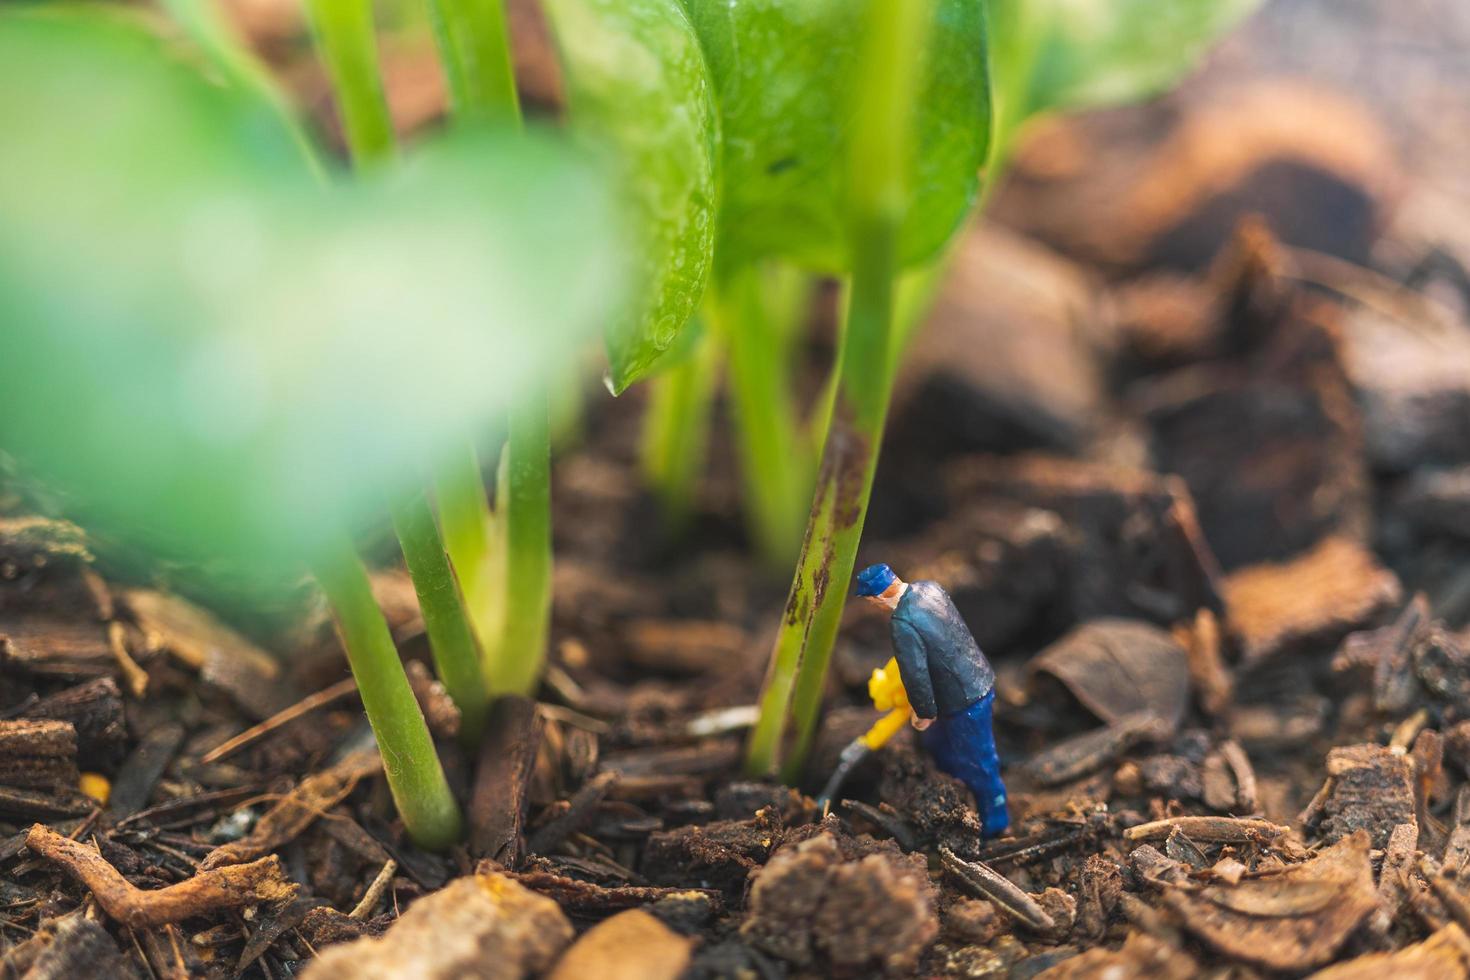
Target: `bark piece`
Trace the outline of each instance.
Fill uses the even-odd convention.
[[[135,589],[125,593],[125,602],[141,628],[179,660],[199,673],[201,681],[222,691],[257,722],[267,718],[300,700],[300,693],[282,671],[281,664],[259,647],[203,609],[179,597],[151,590]]]
[[[922,856],[903,856],[895,850],[870,853],[855,860],[846,860],[832,835],[823,833],[780,850],[755,877],[749,900],[749,912],[740,934],[756,948],[803,967],[821,966],[829,975],[903,975],[913,970],[919,958],[938,933],[934,885],[929,881]]]
[[[715,890],[627,885],[607,886],[547,871],[505,872],[509,877],[528,888],[554,899],[559,906],[580,919],[600,918],[630,909],[673,899],[689,898],[691,902],[707,904],[717,912],[724,907],[722,895]],[[488,862],[482,862],[480,867],[489,867]]]
[[[293,840],[317,819],[346,798],[361,779],[380,771],[381,761],[376,750],[354,753],[336,765],[308,776],[264,814],[247,836],[217,847],[204,858],[200,865],[201,870],[243,863],[273,852]]]
[[[1305,824],[1318,824],[1319,833],[1328,841],[1336,841],[1360,830],[1368,832],[1375,848],[1384,848],[1397,825],[1406,824],[1418,826],[1415,811],[1415,774],[1412,759],[1379,745],[1366,744],[1335,748],[1329,752],[1326,763],[1328,777],[1317,797],[1302,818]]]
[[[1400,600],[1401,588],[1396,575],[1380,566],[1371,553],[1355,542],[1339,537],[1328,537],[1307,553],[1285,563],[1256,565],[1231,574],[1224,582],[1230,632],[1236,637],[1246,663],[1256,663],[1300,645],[1318,642],[1333,642],[1351,630],[1359,627]]]
[[[1051,563],[1061,563],[1054,601],[1065,611],[1061,626],[1107,617],[1127,617],[1174,621],[1202,607],[1223,610],[1218,592],[1218,566],[1205,541],[1194,532],[1193,509],[1182,481],[1133,468],[1030,454],[1017,457],[974,457],[957,461],[945,471],[945,494],[956,512],[1008,504],[1054,515],[1050,521],[1061,526]],[[915,546],[914,560],[921,568],[909,577],[933,577],[952,585],[950,576],[929,572],[964,539],[955,526],[942,522]],[[967,620],[983,625],[984,596],[972,596],[956,582],[950,591]]]
[[[112,675],[117,669],[105,626],[71,614],[48,611],[19,614],[0,608],[0,661],[8,671],[46,679],[79,682]]]
[[[1136,712],[1150,712],[1172,729],[1178,725],[1188,704],[1190,678],[1186,653],[1167,631],[1138,620],[1103,619],[1085,623],[1045,649],[1032,662],[1029,669],[1056,677],[1086,707],[1105,723],[1113,724]]]
[[[92,893],[101,908],[113,919],[132,928],[157,926],[208,913],[252,905],[288,901],[295,896],[296,886],[285,877],[275,855],[250,863],[201,872],[183,882],[156,890],[142,890],[132,885],[94,849],[53,832],[41,824],[35,824],[27,835],[26,846],[37,854],[60,864]]]
[[[473,855],[488,858],[507,867],[514,867],[520,862],[524,846],[523,833],[529,787],[545,725],[532,700],[517,696],[505,696],[495,702],[482,740],[478,771],[469,808],[470,850]]]
[[[1114,724],[1066,739],[1037,754],[1025,763],[1023,770],[1037,785],[1044,787],[1056,786],[1079,778],[1112,762],[1140,743],[1167,738],[1170,727],[1147,710],[1124,717]]]
[[[22,713],[19,717],[33,719],[48,719],[70,723],[76,731],[78,765],[85,770],[113,772],[126,753],[127,735],[121,692],[112,677],[104,677],[68,688],[42,699]]]
[[[1268,334],[1266,343],[1241,358],[1187,368],[1149,382],[1138,395],[1149,422],[1159,469],[1182,477],[1198,510],[1199,523],[1224,568],[1230,569],[1286,559],[1310,548],[1328,534],[1364,543],[1369,535],[1372,491],[1362,449],[1361,423],[1342,361],[1334,308],[1298,299]]]
[[[139,976],[131,960],[122,954],[103,926],[77,912],[46,922],[32,937],[0,955],[0,975],[26,980],[70,980],[77,977],[108,977],[114,980],[132,980]]]
[[[1370,953],[1348,962],[1335,965],[1312,974],[1307,980],[1381,980],[1387,976],[1398,980],[1458,980],[1470,974],[1470,940],[1458,924],[1450,924],[1437,931],[1424,941],[1394,952]]]
[[[141,810],[146,804],[159,780],[182,746],[185,736],[184,726],[174,723],[167,723],[147,731],[123,764],[113,782],[108,808],[115,819],[121,820]]]
[[[592,976],[604,980],[678,980],[690,962],[694,941],[673,931],[653,915],[640,909],[631,909],[620,913],[595,926],[576,941],[560,958],[548,976],[548,980],[583,980]]]
[[[573,938],[572,926],[555,902],[523,887],[507,876],[491,873],[457,879],[440,890],[420,899],[380,938],[367,937],[328,948],[302,974],[304,980],[391,980],[412,976],[424,980],[516,980],[548,969]]]
[[[1190,980],[1199,975],[1199,966],[1188,954],[1156,937],[1135,930],[1131,931],[1119,950],[1096,948],[1066,960],[1037,974],[1035,980],[1092,980],[1104,977],[1148,977],[1154,980]]]
[[[75,792],[78,782],[76,731],[70,723],[55,721],[8,720],[0,722],[0,785],[21,788],[46,790],[63,794]]]
[[[1382,124],[1357,100],[1320,83],[1279,77],[1205,86],[1209,98],[1170,98],[1116,111],[1070,115],[1041,127],[1022,149],[995,209],[997,218],[1066,253],[1117,271],[1162,266],[1186,269],[1204,268],[1244,216],[1266,215],[1273,233],[1290,244],[1364,263],[1377,236],[1383,208],[1399,177],[1393,146]]]
[[[1097,425],[1104,401],[1098,338],[1086,335],[1090,327],[1101,322],[1102,291],[1083,269],[999,225],[984,224],[968,232],[958,244],[943,290],[905,359],[895,384],[890,445],[901,456],[911,453],[928,461],[958,452],[1010,452],[1037,448],[1065,452],[1080,449]]]
[[[1339,841],[1312,860],[1288,868],[1280,873],[1243,880],[1238,885],[1213,884],[1196,891],[1165,889],[1162,901],[1180,917],[1183,927],[1226,956],[1278,970],[1300,970],[1320,965],[1330,959],[1377,904],[1369,855],[1368,835],[1361,831]]]

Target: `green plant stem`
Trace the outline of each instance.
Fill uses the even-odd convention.
[[[447,78],[453,110],[460,118],[503,114],[518,120],[520,115],[504,7],[501,0],[430,0],[430,13],[441,58]]]
[[[373,597],[368,577],[350,543],[344,540],[315,567],[315,574],[331,607],[369,721],[377,739],[391,793],[408,832],[419,846],[432,850],[444,850],[461,837],[461,814],[451,793],[425,721],[412,692],[384,618]]]
[[[823,452],[810,519],[774,649],[758,722],[747,748],[746,769],[757,776],[771,772],[779,756],[788,707],[792,708],[796,740],[780,766],[783,779],[796,781],[816,726],[826,672],[860,541],[891,393],[897,340],[894,321],[897,234],[907,205],[907,174],[910,164],[912,103],[917,87],[918,62],[930,19],[928,0],[869,0],[865,25],[863,73],[856,81],[856,123],[848,152],[852,275],[846,323],[839,352],[838,388]]]
[[[778,568],[789,564],[801,534],[813,480],[812,449],[804,441],[792,392],[793,321],[798,307],[776,294],[782,283],[769,290],[758,268],[745,267],[725,273],[711,290],[710,309],[715,331],[728,345],[730,391],[747,508],[747,523],[753,532],[760,554],[769,565]]]
[[[417,491],[397,502],[392,509],[393,522],[418,599],[437,673],[461,714],[460,740],[470,746],[478,745],[488,712],[489,704],[481,669],[480,655],[431,509],[424,493]]]
[[[545,658],[550,608],[551,571],[550,443],[546,393],[539,392],[511,412],[504,462],[506,495],[503,503],[506,526],[505,621],[504,634],[487,681],[498,693],[533,694]]]
[[[346,141],[353,160],[360,166],[376,163],[392,155],[395,137],[382,83],[370,0],[308,0],[306,5],[312,30],[335,91]]]
[[[711,332],[705,332],[699,338],[693,351],[684,360],[651,379],[649,403],[645,413],[642,439],[641,460],[645,482],[652,488],[669,523],[676,530],[685,527],[694,509],[699,479],[706,463],[711,410],[719,378],[722,355],[720,340]]]
[[[511,412],[502,460],[505,492],[497,497],[498,516],[475,504],[482,530],[476,539],[483,544],[501,536],[505,552],[476,562],[477,573],[490,577],[487,585],[476,580],[471,608],[480,642],[486,685],[494,692],[532,693],[544,659],[550,607],[551,542],[550,525],[550,443],[547,394],[539,390],[528,397],[525,407]],[[462,119],[507,118],[519,123],[521,116],[502,0],[430,0],[436,39],[449,83],[455,114]],[[456,520],[455,541],[470,542],[469,526]],[[460,491],[468,491],[463,472],[447,477],[461,482]],[[445,514],[445,500],[440,498],[441,520]],[[465,563],[476,560],[465,551]],[[468,521],[467,508],[459,513]],[[464,467],[463,460],[449,465]]]
[[[488,643],[499,636],[500,624],[494,610],[496,581],[493,571],[493,536],[494,518],[488,502],[478,456],[474,447],[466,445],[463,452],[454,454],[435,470],[434,489],[444,546],[457,579],[473,632],[483,651]]]

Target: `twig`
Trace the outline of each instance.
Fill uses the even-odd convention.
[[[355,752],[333,767],[307,777],[265,814],[247,837],[217,847],[204,858],[199,867],[204,870],[247,861],[275,850],[297,836],[319,817],[346,797],[361,779],[381,769],[381,761],[376,751]]]
[[[349,913],[349,918],[361,920],[369,918],[391,882],[397,870],[397,861],[389,859],[368,887],[359,903]]]
[[[146,693],[150,679],[149,675],[133,658],[128,650],[125,635],[125,628],[121,622],[113,621],[108,624],[107,636],[110,649],[129,691],[135,699],[142,699]]]
[[[983,863],[963,860],[947,847],[940,846],[941,866],[975,895],[992,901],[1023,924],[1037,931],[1050,932],[1056,928],[1055,921],[1034,899],[1019,887]]]
[[[1137,825],[1124,830],[1123,835],[1128,841],[1164,840],[1176,827],[1195,841],[1243,843],[1274,840],[1287,834],[1290,828],[1264,820],[1210,816],[1180,816]]]
[[[218,910],[290,900],[298,888],[286,878],[275,855],[254,862],[202,872],[180,883],[154,890],[143,890],[132,885],[94,849],[56,833],[38,823],[27,834],[26,845],[32,852],[61,865],[88,889],[107,916],[131,928],[156,927]]]
[[[200,761],[207,764],[221,760],[278,728],[304,715],[357,690],[355,679],[349,677],[309,696],[233,737],[206,753]]]

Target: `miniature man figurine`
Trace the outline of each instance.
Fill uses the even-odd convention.
[[[986,837],[1000,834],[1009,824],[1006,799],[992,728],[995,674],[947,592],[934,581],[904,583],[887,564],[874,564],[857,574],[857,594],[890,611],[892,643],[912,715],[912,725],[921,732],[921,742],[942,770],[964,782],[974,792]]]

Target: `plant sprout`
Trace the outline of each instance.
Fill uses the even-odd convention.
[[[3,444],[30,476],[62,491],[69,514],[172,558],[229,559],[263,579],[313,568],[331,601],[405,827],[423,846],[441,847],[458,835],[458,811],[347,532],[392,502],[428,620],[454,622],[435,613],[446,572],[415,474],[506,414],[592,328],[617,285],[618,240],[604,181],[579,152],[541,135],[469,135],[420,148],[353,181],[327,181],[275,104],[248,85],[212,82],[136,17],[116,12],[20,7],[0,14],[0,112],[13,138],[0,160],[0,314]],[[463,688],[446,658],[456,654],[434,637],[435,656],[447,685]],[[98,112],[108,126],[57,127],[55,119],[92,118]],[[370,122],[354,140],[375,139]]]
[[[854,264],[847,322],[839,351],[839,380],[811,513],[762,698],[760,716],[747,747],[746,769],[760,775],[776,767],[789,711],[796,738],[780,769],[784,778],[793,782],[799,775],[816,726],[827,667],[851,575],[867,505],[893,374],[911,323],[916,321],[940,266],[932,263],[905,282],[898,305],[908,309],[895,316],[895,274],[905,258],[924,258],[907,252],[909,240],[899,231],[888,278],[882,282],[876,247],[860,233],[853,236]],[[1209,39],[1253,6],[1252,0],[1202,0],[1170,6],[1167,12],[1143,0],[992,0],[993,32],[970,49],[969,56],[979,64],[993,50],[1000,121],[989,159],[990,179],[1005,160],[1015,134],[1028,118],[1049,110],[1143,97],[1179,76]],[[897,128],[887,134],[901,146],[918,144],[920,163],[912,180],[913,199],[903,199],[899,182],[889,181],[890,205],[922,216],[928,212],[922,191],[932,178],[924,169],[935,165],[925,148],[925,114],[932,104],[920,101],[916,138]],[[857,169],[878,150],[862,139],[873,139],[875,124],[861,108],[849,166]],[[954,9],[940,0],[929,28],[929,44],[952,42]],[[849,171],[854,227],[869,227],[868,236],[882,236],[879,224],[865,224],[857,194],[866,177],[856,169]],[[856,263],[864,241],[871,251],[866,269]],[[920,232],[919,240],[939,246]]]

